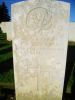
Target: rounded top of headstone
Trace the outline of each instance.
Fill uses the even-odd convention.
[[[29,3],[34,4],[38,4],[42,5],[42,3],[50,5],[52,3],[60,5],[63,5],[66,9],[67,7],[70,8],[70,4],[71,3],[62,1],[52,0],[23,0],[25,1],[18,2],[11,5],[11,9],[12,8],[14,7],[15,9],[15,7],[23,5],[28,3],[31,4]]]
[[[27,0],[31,2],[35,2],[46,1],[44,2],[49,1],[58,1],[56,0]],[[68,3],[70,2],[65,2]],[[63,2],[64,2],[64,1],[63,0]]]
[[[28,1],[33,3],[34,2],[42,2],[53,1],[57,1],[55,0],[28,0]]]

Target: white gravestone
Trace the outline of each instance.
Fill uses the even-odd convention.
[[[68,32],[69,14],[69,10],[70,8],[69,3],[62,2],[60,1],[40,0],[33,0],[32,2],[30,1],[25,1],[17,3],[12,5],[12,23],[13,31],[12,29],[13,37],[13,47],[14,67],[15,81],[16,95],[16,99],[19,100],[61,100],[62,96],[64,80],[65,71],[66,61],[67,48],[68,38]]]
[[[11,31],[12,27],[11,26],[11,22],[2,22],[0,25],[1,28],[4,33],[7,33],[7,40],[10,41],[12,40],[12,36]]]
[[[75,42],[75,22],[71,22],[69,26],[70,27],[69,30],[69,41],[74,42]]]

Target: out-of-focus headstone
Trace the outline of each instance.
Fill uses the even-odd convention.
[[[7,40],[10,41],[12,40],[12,32],[11,34],[12,31],[11,22],[2,22],[0,25],[0,26],[4,33],[7,33]]]
[[[75,22],[70,22],[69,29],[69,41],[74,42],[75,42]]]

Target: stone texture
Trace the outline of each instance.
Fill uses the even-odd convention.
[[[69,26],[69,41],[75,42],[75,22],[71,22]]]
[[[62,1],[38,0],[36,1],[34,0],[34,2],[28,1],[29,2],[25,1],[17,3],[12,5],[12,23],[13,43],[13,47],[14,67],[15,81],[16,95],[16,99],[19,100],[61,100],[62,96],[64,79],[65,70],[66,62],[67,47],[68,39],[68,30],[69,14],[70,10],[68,9],[70,8],[69,3],[61,2]]]

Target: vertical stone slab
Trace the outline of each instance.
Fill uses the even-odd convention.
[[[69,26],[70,27],[69,30],[69,41],[74,42],[75,42],[75,22],[71,22]]]
[[[11,22],[2,22],[0,25],[1,29],[2,27],[3,32],[7,33],[7,40],[10,41],[12,40],[11,27]]]
[[[68,37],[68,32],[69,12],[69,4],[64,2],[59,1],[41,0],[33,0],[32,2],[30,1],[25,1],[18,3],[12,5],[12,25],[13,31],[12,29],[13,37],[13,46],[14,66],[15,79],[16,95],[16,99],[19,100],[61,100],[62,96],[64,79],[65,70],[66,62],[67,47]]]

